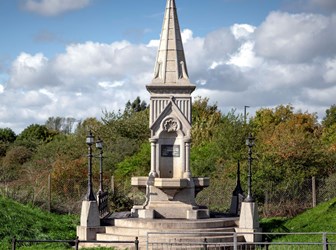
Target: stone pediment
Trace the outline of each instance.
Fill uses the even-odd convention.
[[[153,123],[150,128],[154,133],[153,132],[154,137],[158,137],[159,136],[161,132],[165,131],[169,133],[172,132],[182,132],[184,136],[188,136],[189,138],[191,131],[191,125],[188,120],[184,115],[177,105],[175,104],[174,99],[172,97],[170,101],[165,108],[158,117]]]

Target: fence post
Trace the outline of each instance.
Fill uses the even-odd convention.
[[[269,250],[269,244],[266,243],[268,243],[268,239],[266,235],[265,242],[265,250]]]
[[[135,239],[135,250],[138,250],[139,248],[139,241],[137,236]]]
[[[12,250],[16,250],[16,237],[13,237],[12,242]]]
[[[237,234],[235,231],[233,234],[233,241],[234,245],[233,248],[234,250],[238,250],[237,238]]]
[[[48,179],[48,211],[51,212],[51,175],[49,172]]]
[[[111,191],[114,196],[115,190],[114,177],[112,174],[111,179]]]
[[[316,192],[316,179],[314,175],[312,178],[312,203],[313,207],[316,207],[317,202],[316,201],[317,197]]]
[[[75,240],[75,250],[78,250],[79,248],[79,237],[77,236]]]
[[[207,239],[205,237],[204,240],[203,249],[206,250],[208,249],[207,243]]]
[[[322,236],[323,244],[323,250],[328,250],[328,243],[327,234],[325,231]]]

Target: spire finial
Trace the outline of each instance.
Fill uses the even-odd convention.
[[[154,73],[154,78],[151,84],[191,84],[189,81],[187,66],[185,58],[179,23],[176,9],[175,0],[167,0],[166,8],[163,22],[160,43],[157,56]]]

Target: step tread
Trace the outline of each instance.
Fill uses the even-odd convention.
[[[184,241],[191,240],[193,241],[191,242],[202,242],[206,238],[208,242],[211,242],[215,240],[231,240],[231,238],[233,242],[233,235],[205,235],[201,237],[200,236],[178,235],[171,235],[164,234],[160,235],[155,235],[155,239],[153,241],[153,238],[149,237],[149,239],[151,243],[162,242],[163,240],[171,242],[171,241],[180,243]],[[134,236],[118,235],[110,234],[97,234],[97,240],[113,240],[111,241],[118,240],[132,241],[136,239],[135,238]],[[141,242],[147,242],[147,236],[139,236],[138,239]],[[245,238],[241,235],[237,237],[239,241],[240,241]]]
[[[180,229],[185,230],[194,229],[226,227],[236,227],[238,222],[236,218],[213,218],[209,219],[191,220],[155,219],[156,220],[147,219],[131,218],[126,219],[114,219],[114,226],[120,227],[141,228],[150,228],[157,229],[161,228],[165,229],[169,228],[174,229]]]
[[[180,229],[151,229],[139,228],[119,227],[105,227],[105,233],[110,234],[115,234],[119,232],[123,232],[123,234],[133,234],[131,235],[138,234],[142,231],[143,233],[147,234],[147,232],[155,232],[153,233],[160,232],[166,232],[173,233],[186,232],[186,230]],[[235,231],[235,227],[219,227],[217,228],[203,228],[191,229],[187,231],[189,232],[194,233],[198,233],[205,232],[203,233],[222,232],[233,232]]]

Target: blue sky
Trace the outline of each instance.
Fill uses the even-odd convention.
[[[126,101],[140,95],[142,99],[148,100],[149,96],[145,89],[145,84],[150,83],[166,0],[0,0],[0,28],[1,32],[0,53],[0,127],[9,127],[18,133],[33,122],[42,124],[51,116],[73,117],[79,120],[92,116],[99,118],[102,114],[101,110],[117,110],[124,107]],[[176,0],[190,77],[197,86],[196,96],[208,97],[225,112],[233,108],[240,112],[245,105],[249,105],[251,114],[257,109],[290,103],[302,111],[316,112],[321,119],[326,108],[335,103],[336,85],[336,0]]]
[[[67,43],[93,41],[108,43],[117,40],[125,39],[137,43],[141,42],[146,43],[152,39],[157,39],[160,33],[165,4],[165,0],[145,0],[141,1],[129,0],[93,0],[85,7],[72,11],[65,12],[54,16],[48,16],[28,11],[24,7],[25,0],[0,0],[0,14],[1,18],[0,27],[5,38],[1,43],[0,52],[2,56],[14,58],[21,52],[36,53],[42,51],[46,55],[51,56],[55,53],[61,53]],[[247,23],[258,26],[271,11],[286,8],[286,2],[278,0],[210,0],[206,1],[196,0],[181,0],[177,2],[181,27],[187,27],[193,31],[196,36],[203,36],[211,31],[237,23]]]

